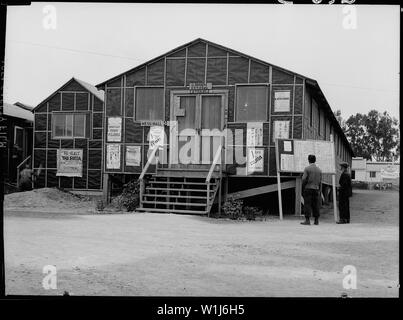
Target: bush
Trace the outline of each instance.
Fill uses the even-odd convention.
[[[120,210],[124,207],[129,211],[133,211],[138,207],[139,203],[139,195],[140,185],[138,181],[134,180],[124,185],[122,193],[118,196],[114,198],[113,203],[113,205],[119,209]]]
[[[225,216],[230,218],[233,219],[239,219],[242,215],[242,211],[243,201],[241,200],[237,200],[233,198],[228,198],[224,203],[222,208]]]
[[[247,220],[256,220],[256,217],[264,215],[263,214],[263,212],[261,208],[257,207],[249,206],[245,206],[243,209],[244,216],[245,216]]]

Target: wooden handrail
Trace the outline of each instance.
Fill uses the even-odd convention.
[[[209,170],[209,172],[206,178],[205,182],[208,183],[210,180],[215,167],[217,163],[221,156],[222,145],[220,145],[216,152],[214,159]]]
[[[154,148],[149,158],[140,175],[138,180],[141,181],[143,180],[144,176],[146,173],[151,163],[155,157],[156,151],[158,150],[158,146]]]

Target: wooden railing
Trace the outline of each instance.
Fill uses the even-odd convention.
[[[217,165],[218,161],[222,158],[221,152],[222,154],[222,145],[220,145],[217,150],[214,157],[213,161],[211,165],[207,176],[205,182],[208,183],[210,182],[211,178],[212,175],[216,165]],[[219,166],[221,167],[221,165]],[[219,169],[221,170],[221,168]]]
[[[150,165],[155,158],[156,160],[156,168],[158,165],[158,157],[156,157],[156,153],[158,150],[159,149],[158,146],[153,149],[151,154],[138,179],[140,186],[140,206],[142,206],[142,200],[144,192],[144,186],[145,188],[144,181],[144,177],[147,172]]]
[[[24,166],[25,166],[26,163],[31,159],[31,155],[29,156],[18,165],[16,169],[17,171],[17,178],[16,183],[17,181],[17,187],[19,187],[20,173],[21,170],[19,169]]]

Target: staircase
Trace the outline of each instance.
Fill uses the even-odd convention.
[[[220,185],[220,174],[218,170],[213,172],[210,179],[207,183],[206,180],[210,169],[200,169],[160,168],[149,179],[145,180],[144,191],[141,195],[140,206],[136,211],[143,211],[167,213],[178,213],[204,215],[209,214]]]
[[[211,164],[212,165],[195,165],[163,167],[156,166],[155,172],[151,174],[149,178],[144,178],[147,172],[150,164],[156,156],[156,148],[152,153],[139,178],[140,186],[140,204],[136,211],[189,214],[204,215],[209,215],[211,209],[214,203],[216,196],[219,192],[222,178],[222,167],[220,163],[222,149],[220,145]]]

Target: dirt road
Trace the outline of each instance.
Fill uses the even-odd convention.
[[[398,297],[398,204],[399,196],[398,192],[355,191],[352,201],[352,225],[338,225],[333,222],[333,211],[323,212],[320,225],[302,226],[299,218],[287,217],[281,222],[275,216],[265,221],[242,222],[181,215],[137,213],[133,214],[92,215],[36,213],[6,211],[5,224],[6,294],[58,295],[66,291],[74,295],[131,295],[154,296],[261,296],[271,297],[292,296],[339,297],[344,292],[353,297]],[[42,272],[44,265],[55,265],[57,269],[57,290],[46,290],[41,286],[44,276]],[[357,289],[343,289],[343,268],[346,264],[354,266],[357,271]]]

